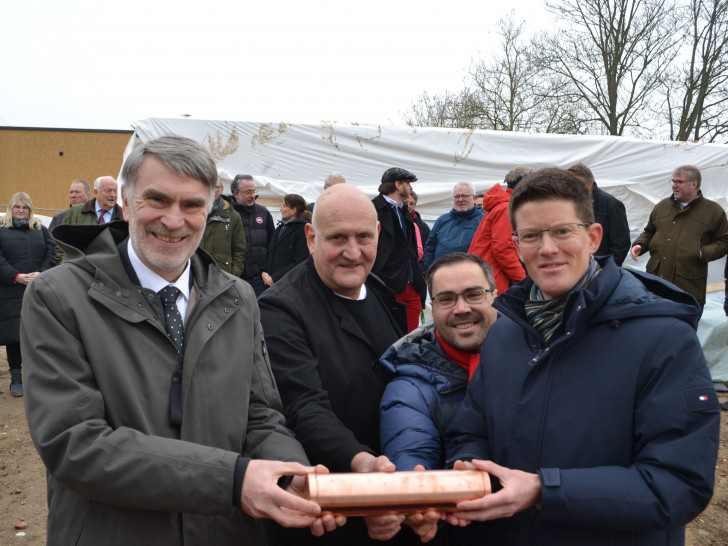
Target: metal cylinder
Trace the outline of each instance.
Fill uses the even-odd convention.
[[[430,509],[448,512],[456,511],[457,502],[481,497],[491,492],[489,473],[477,470],[435,470],[431,471],[415,471],[359,473],[313,474],[307,475],[308,498],[318,503],[322,510],[346,516],[421,512]]]

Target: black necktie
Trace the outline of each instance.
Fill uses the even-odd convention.
[[[184,328],[182,318],[176,303],[181,291],[173,285],[168,285],[158,292],[163,304],[165,329],[170,339],[174,342],[179,356],[183,355],[184,337]]]

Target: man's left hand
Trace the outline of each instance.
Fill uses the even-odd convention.
[[[460,461],[455,464],[454,468],[460,470],[471,468],[487,472],[498,478],[503,488],[498,492],[475,499],[460,502],[457,506],[458,512],[448,515],[446,519],[452,524],[461,525],[467,521],[484,521],[507,517],[511,516],[540,502],[541,498],[541,483],[538,475],[517,470],[510,469],[497,465],[491,461],[473,460],[470,466]]]

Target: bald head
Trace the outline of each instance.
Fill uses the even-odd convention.
[[[372,224],[376,224],[377,220],[376,210],[370,199],[361,190],[354,186],[343,184],[337,184],[327,189],[318,199],[314,209],[312,223],[316,228],[318,219],[329,216],[346,215],[358,208],[362,212],[368,211],[371,215]]]
[[[376,257],[377,242],[379,229],[376,212],[370,199],[359,189],[351,185],[341,184],[329,188],[317,201],[313,216],[313,222],[306,225],[307,242],[317,273],[326,286],[337,294],[356,299],[361,292],[361,288],[370,272]]]

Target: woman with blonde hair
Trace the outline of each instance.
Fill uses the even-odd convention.
[[[11,375],[10,394],[16,396],[23,396],[21,367],[22,359],[19,340],[20,318],[23,296],[27,285],[42,272],[55,265],[55,243],[51,235],[34,214],[32,201],[26,192],[17,192],[10,200],[7,213],[0,219],[0,345],[5,345]]]

